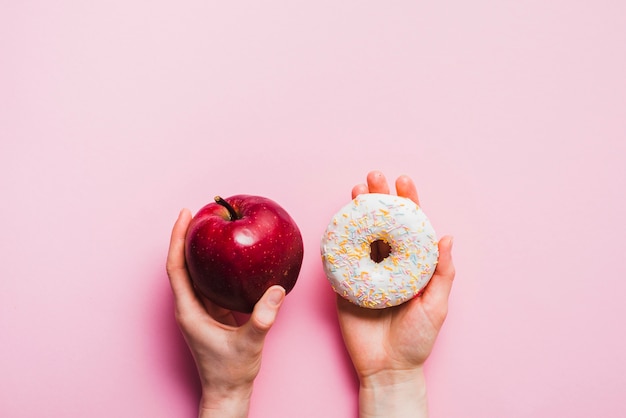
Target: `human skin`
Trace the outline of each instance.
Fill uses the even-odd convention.
[[[199,417],[204,418],[217,417],[224,418],[247,417],[254,381],[261,367],[261,356],[266,335],[273,325],[285,295],[285,290],[279,285],[270,287],[255,306],[250,318],[243,325],[238,325],[232,312],[216,305],[199,295],[194,289],[185,264],[184,250],[186,233],[192,217],[189,210],[182,209],[172,231],[166,267],[175,302],[175,314],[176,320],[195,360],[202,387],[202,395],[199,408]]]
[[[359,413],[361,418],[379,418],[428,417],[428,408],[424,364],[430,354],[448,312],[448,300],[455,274],[451,253],[453,240],[449,235],[439,239],[439,259],[435,272],[425,289],[416,297],[401,305],[384,309],[368,309],[357,306],[337,295],[338,318],[344,341],[359,379]],[[380,171],[371,171],[367,177],[367,184],[356,185],[352,190],[352,198],[363,193],[391,193],[385,176]],[[419,205],[418,194],[413,180],[407,176],[400,176],[395,183],[397,195],[409,198]]]

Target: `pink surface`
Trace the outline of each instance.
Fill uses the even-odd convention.
[[[318,253],[319,239],[331,215],[349,199],[350,189],[372,169],[381,169],[392,179],[405,172],[416,180],[425,210],[439,234],[454,234],[457,275],[446,325],[426,366],[432,417],[623,417],[626,374],[624,237],[626,233],[626,3],[620,1],[440,2],[318,1],[314,2],[104,1],[4,1],[0,7],[0,247],[3,278],[0,287],[0,417],[193,417],[198,399],[198,384],[193,363],[172,317],[173,304],[163,267],[171,228],[181,206],[196,211],[216,194],[252,193],[279,201],[299,223],[305,239],[305,259],[299,282],[288,297],[267,344],[252,403],[251,417],[355,417],[357,384],[338,331],[331,290],[324,279]]]

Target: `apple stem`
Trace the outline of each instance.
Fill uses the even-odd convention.
[[[233,207],[225,200],[219,196],[215,196],[214,201],[218,204],[226,208],[228,211],[231,222],[232,221],[239,219],[239,217],[237,213]]]

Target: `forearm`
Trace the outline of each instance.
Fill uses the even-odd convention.
[[[224,391],[217,391],[205,390],[203,393],[198,414],[199,418],[247,418],[249,409],[252,387],[250,387],[223,392]]]
[[[428,410],[426,386],[423,370],[419,368],[418,370],[397,372],[383,372],[361,379],[359,395],[359,404],[360,418],[428,418]]]

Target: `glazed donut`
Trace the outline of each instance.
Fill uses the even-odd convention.
[[[414,297],[426,286],[433,274],[438,260],[438,248],[435,232],[426,216],[419,206],[408,198],[385,194],[370,193],[359,195],[334,215],[321,240],[321,254],[325,273],[334,291],[358,306],[374,309],[380,309],[401,304]],[[375,261],[372,251],[372,243],[382,240],[389,246],[389,254],[384,259]]]

